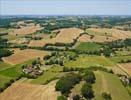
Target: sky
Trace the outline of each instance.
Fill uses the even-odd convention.
[[[131,0],[0,0],[0,15],[131,15]]]

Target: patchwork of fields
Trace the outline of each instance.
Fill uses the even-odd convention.
[[[4,47],[1,47],[5,54],[0,53],[1,58],[0,59],[0,100],[58,100],[57,97],[61,95],[67,95],[68,100],[72,100],[73,96],[79,95],[81,99],[83,96],[81,90],[84,83],[89,83],[89,87],[94,91],[94,95],[93,100],[104,100],[101,93],[105,92],[110,94],[113,100],[131,100],[131,89],[130,84],[125,83],[121,79],[123,76],[127,79],[129,79],[131,75],[131,49],[130,39],[125,41],[126,38],[131,38],[131,31],[127,31],[110,28],[112,29],[104,28],[91,28],[83,29],[83,27],[77,26],[72,27],[68,28],[63,28],[63,24],[59,23],[61,28],[55,27],[56,23],[55,22],[51,25],[48,26],[48,22],[41,23],[43,27],[40,26],[37,22],[28,24],[23,21],[18,21],[16,26],[20,26],[19,28],[9,29],[1,29],[2,33],[7,31],[8,35],[2,35],[1,41],[6,41],[3,39],[10,39],[5,42],[9,45],[1,45]],[[62,83],[67,82],[67,84],[63,84],[69,88],[71,89],[68,94],[61,93],[56,90],[56,83],[63,78],[63,80],[60,85],[60,89],[63,86]],[[39,31],[39,30],[46,28],[46,31],[51,31],[47,35],[45,30]],[[118,44],[114,41],[119,39],[123,39]],[[8,50],[13,51],[13,54],[8,55]],[[74,85],[73,87],[68,87],[68,83]],[[71,79],[65,78],[68,73]],[[94,82],[90,80],[90,76],[92,79],[94,74]],[[78,82],[74,78],[81,78]],[[51,45],[47,46],[47,44],[57,44],[54,46]],[[34,38],[35,36],[41,37],[43,38]],[[76,83],[71,82],[71,80],[76,81]],[[113,43],[108,45],[108,41],[109,42]],[[74,44],[70,46],[67,44]],[[47,50],[44,46],[48,47]],[[29,43],[23,43],[27,41]],[[116,47],[113,45],[117,45]]]
[[[74,40],[75,39],[82,33],[83,33],[83,30],[76,28],[64,28],[66,29],[61,29],[59,34],[54,38],[50,39],[45,39],[34,41],[36,40],[31,41],[29,44],[29,46],[34,47],[40,47],[38,46],[42,47],[49,43],[53,44],[56,43],[72,43]]]

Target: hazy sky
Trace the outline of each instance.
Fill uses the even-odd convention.
[[[0,0],[0,15],[131,15],[131,0]]]

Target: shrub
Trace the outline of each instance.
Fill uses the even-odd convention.
[[[0,87],[0,93],[3,92],[3,88]]]
[[[105,92],[104,93],[103,91],[102,96],[104,99],[105,100],[112,100],[111,95]]]
[[[64,96],[59,96],[58,95],[57,100],[66,100],[68,99]]]
[[[75,95],[73,98],[73,100],[80,100],[80,96],[79,95]]]

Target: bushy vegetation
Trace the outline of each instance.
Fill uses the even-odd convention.
[[[64,62],[68,60],[76,60],[74,59],[78,56],[77,55],[68,53],[69,52],[52,52],[51,55],[48,55],[44,57],[44,60],[46,60],[45,65],[50,65],[57,64],[61,66],[63,66]]]
[[[86,83],[82,86],[81,91],[82,95],[87,99],[90,99],[94,97],[94,91],[92,90],[92,86],[90,84]]]
[[[0,59],[3,57],[9,56],[9,55],[13,54],[13,52],[9,50],[5,49],[0,49]]]
[[[63,96],[59,96],[58,95],[57,100],[67,100],[67,98],[66,97],[62,95]]]
[[[4,49],[8,47],[7,40],[8,39],[2,39],[0,36],[0,59],[3,57],[11,55],[13,52],[7,49]]]
[[[94,75],[93,71],[87,70],[86,71],[85,70],[83,74],[85,75],[82,76],[84,80],[88,83],[93,84],[91,83],[95,83],[95,73]]]
[[[67,95],[70,91],[71,88],[81,80],[81,76],[78,74],[72,73],[70,73],[64,77],[60,78],[61,79],[57,82],[55,87],[56,91],[59,91],[63,94]]]
[[[103,91],[102,96],[104,99],[105,100],[112,100],[111,95],[108,93],[104,92]]]

